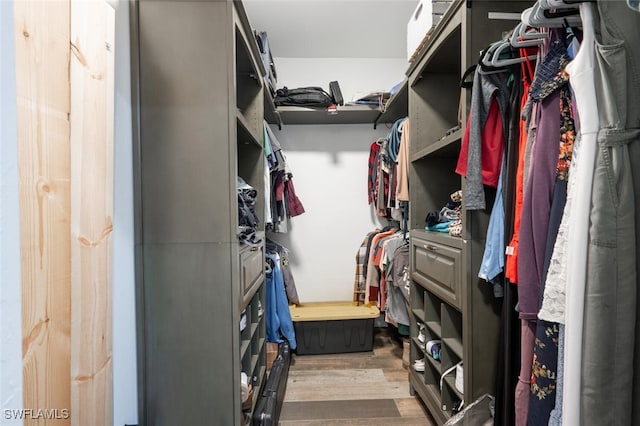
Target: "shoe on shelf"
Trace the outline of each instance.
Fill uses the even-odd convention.
[[[424,372],[425,368],[425,360],[423,357],[422,359],[418,359],[414,361],[413,366],[414,370],[417,372]]]
[[[417,324],[419,328],[418,341],[423,344],[426,342],[425,325],[422,323],[418,322]]]
[[[258,317],[259,319],[262,318],[264,312],[263,309],[262,305],[260,300],[258,300],[258,309],[257,307],[258,313]]]

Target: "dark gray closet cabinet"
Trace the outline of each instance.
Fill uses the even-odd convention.
[[[237,175],[259,191],[255,210],[260,218],[259,235],[264,242],[264,186],[263,119],[266,96],[263,82],[264,70],[243,5],[234,1],[161,1],[142,0],[132,3],[132,51],[134,110],[136,129],[136,206],[140,425],[239,425],[245,422],[241,401],[241,372],[246,372],[257,396],[265,376],[264,245],[249,247],[238,242]]]
[[[424,373],[410,369],[410,388],[419,395],[439,424],[445,423],[461,400],[467,405],[486,393],[494,395],[497,369],[500,301],[493,297],[491,286],[477,277],[482,258],[489,217],[489,211],[463,211],[462,237],[424,231],[427,212],[440,210],[450,199],[450,194],[462,188],[464,181],[455,171],[472,90],[460,89],[460,80],[465,70],[477,61],[481,50],[502,37],[502,32],[514,27],[517,21],[488,19],[489,12],[519,12],[527,6],[526,2],[482,0],[456,0],[450,6],[415,60],[407,71],[411,150],[410,188],[411,254],[411,362],[425,357]],[[418,322],[425,324],[426,340],[442,340],[441,359],[436,360],[428,355],[418,338]],[[443,374],[462,360],[463,370],[463,393],[455,386],[456,370]],[[449,131],[458,124],[459,130]],[[493,205],[490,198],[486,205]]]

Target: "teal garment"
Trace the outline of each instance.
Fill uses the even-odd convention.
[[[425,230],[435,232],[449,233],[449,226],[454,222],[450,221],[448,222],[438,223],[432,226],[427,226],[426,225]]]

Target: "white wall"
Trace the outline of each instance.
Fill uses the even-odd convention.
[[[278,89],[284,86],[291,88],[310,86],[320,86],[329,92],[329,81],[338,80],[345,102],[351,101],[356,94],[362,95],[375,91],[388,91],[397,83],[401,82],[405,77],[405,72],[408,67],[406,59],[390,58],[290,58],[280,57],[274,59],[278,78],[277,85]]]
[[[22,421],[5,419],[5,409],[22,409],[22,352],[21,297],[19,217],[16,105],[15,64],[13,29],[13,1],[0,1],[0,51],[2,55],[0,62],[0,411],[0,425],[20,425]]]
[[[273,129],[285,152],[292,171],[296,192],[305,207],[306,213],[291,219],[289,232],[285,234],[269,234],[272,239],[288,247],[291,253],[290,261],[301,303],[329,301],[352,301],[355,267],[355,255],[366,234],[381,223],[367,203],[367,178],[369,147],[371,143],[388,132],[385,128],[374,130],[372,125],[296,125],[283,127],[282,131]],[[388,223],[383,218],[382,226]]]
[[[293,183],[306,211],[303,215],[292,218],[289,234],[270,234],[271,238],[290,248],[292,269],[301,303],[329,301],[352,301],[356,253],[367,233],[377,227],[386,225],[388,221],[377,217],[367,201],[367,179],[369,150],[372,142],[387,135],[389,130],[383,124],[375,130],[371,124],[315,125],[284,125],[281,131],[273,129],[284,150],[293,173]],[[274,58],[278,76],[278,87],[297,87],[318,85],[328,90],[328,83],[333,80],[339,81],[344,99],[349,101],[355,93],[389,89],[404,78],[407,64],[405,59],[373,58]]]
[[[113,301],[113,413],[114,426],[121,426],[125,424],[138,424],[137,397],[135,288],[134,243],[133,167],[130,50],[129,23],[129,7],[128,0],[111,1],[115,8],[115,69],[114,194],[113,273],[112,293]]]

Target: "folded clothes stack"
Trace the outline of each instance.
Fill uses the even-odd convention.
[[[450,195],[450,201],[438,211],[434,211],[428,212],[425,221],[426,224],[425,229],[428,231],[448,233],[453,236],[461,236],[462,226],[461,218],[462,198],[462,191],[459,190]]]

